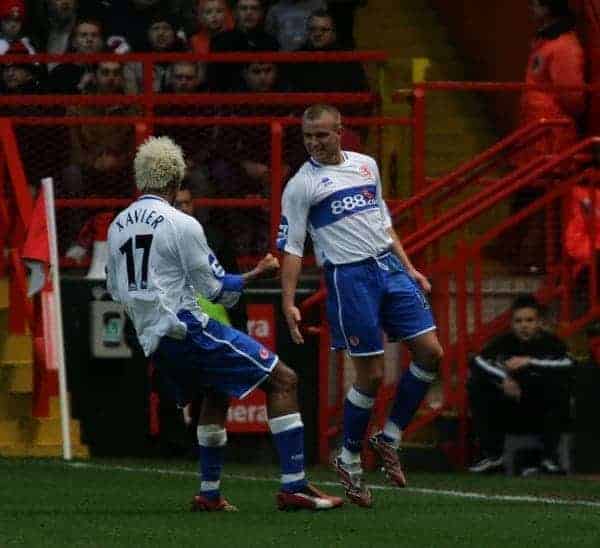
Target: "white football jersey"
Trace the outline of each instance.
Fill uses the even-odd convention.
[[[185,308],[195,314],[204,326],[209,318],[196,303],[195,295],[199,293],[211,301],[219,301],[226,305],[232,306],[239,296],[239,292],[231,291],[226,282],[227,276],[209,247],[200,223],[194,218],[176,209],[163,199],[152,195],[144,195],[118,214],[108,229],[107,287],[114,300],[122,303],[133,323],[141,345],[146,355],[150,355],[157,347],[162,336],[167,335],[180,339],[185,337],[187,326],[177,318],[177,312]]]
[[[277,244],[279,249],[298,256],[303,256],[306,234],[310,233],[314,246],[317,263],[344,264],[354,262],[379,255],[391,246],[392,239],[387,230],[391,225],[390,215],[383,199],[379,170],[374,159],[363,154],[342,151],[344,161],[338,165],[323,165],[310,158],[288,183],[282,196],[282,217]]]

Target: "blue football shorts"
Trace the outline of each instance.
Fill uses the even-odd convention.
[[[327,313],[331,331],[333,349],[346,349],[351,356],[367,356],[381,354],[384,348],[383,331],[392,340],[409,340],[436,328],[429,303],[416,282],[407,274],[397,257],[391,252],[387,252],[377,257],[343,265],[330,265],[325,268],[325,275],[328,292],[327,301]]]
[[[186,339],[178,340],[167,336],[163,337],[153,357],[156,367],[166,378],[176,400],[181,404],[189,403],[201,390],[210,389],[234,397],[242,399],[268,378],[278,361],[278,356],[249,336],[231,327],[210,319],[205,328],[189,310],[181,310],[177,315],[187,326]]]

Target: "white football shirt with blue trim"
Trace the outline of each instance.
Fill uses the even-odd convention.
[[[167,335],[176,338],[186,337],[186,325],[177,318],[177,312],[185,308],[194,314],[204,326],[208,321],[208,316],[201,310],[196,301],[197,292],[212,301],[221,302],[226,306],[234,304],[241,292],[240,277],[227,275],[210,249],[201,225],[195,218],[179,211],[162,198],[152,195],[143,195],[116,216],[108,231],[107,288],[114,300],[122,303],[133,323],[141,345],[146,355],[150,355],[157,347],[162,336]]]
[[[358,153],[343,151],[343,163],[336,165],[323,165],[310,158],[288,183],[282,197],[282,218],[277,241],[277,248],[302,258],[307,233],[311,235],[318,264],[344,264],[375,257],[388,249],[393,241],[387,230],[392,226],[390,215],[382,196],[382,187],[378,168],[374,158]]]

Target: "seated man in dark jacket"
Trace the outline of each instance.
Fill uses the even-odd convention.
[[[543,443],[543,452],[539,467],[543,472],[560,474],[561,470],[557,462],[557,447],[569,415],[569,377],[573,363],[567,352],[565,344],[557,337],[542,328],[541,306],[532,295],[522,295],[513,302],[511,330],[488,343],[479,355],[474,357],[468,388],[474,429],[480,443],[482,458],[468,470],[477,473],[493,471],[503,468],[503,446],[506,433],[516,431],[539,434]]]

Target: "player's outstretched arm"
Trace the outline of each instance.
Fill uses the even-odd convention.
[[[301,314],[299,310],[295,305],[295,294],[302,265],[302,257],[287,253],[284,253],[281,275],[282,291],[282,309],[288,325],[292,339],[296,343],[301,345],[304,341],[299,327],[301,320]]]
[[[388,231],[393,240],[392,245],[393,252],[400,260],[404,266],[408,274],[418,283],[422,290],[428,293],[431,291],[431,284],[428,279],[413,266],[404,249],[396,232],[393,227],[389,227]]]

